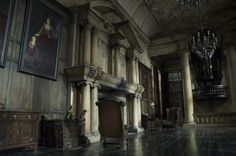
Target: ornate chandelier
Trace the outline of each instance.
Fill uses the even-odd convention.
[[[200,30],[192,35],[191,46],[191,61],[193,65],[194,77],[195,77],[196,87],[193,91],[193,96],[194,94],[195,99],[199,100],[208,99],[226,99],[228,96],[228,92],[227,88],[223,85],[221,83],[223,75],[222,72],[222,60],[223,56],[220,42],[215,32],[208,30],[204,29],[202,25],[202,13],[204,13],[203,6],[208,0],[176,0],[180,5],[186,8],[190,8],[194,7],[198,9],[199,15]]]
[[[218,39],[215,33],[210,31],[211,30],[205,30],[204,31],[203,26],[200,31],[199,31],[194,35],[192,37],[192,53],[200,62],[199,66],[201,70],[200,79],[204,79],[204,81],[210,81],[215,78],[214,73],[215,64],[214,66],[213,63],[213,62],[217,60],[213,60],[213,57],[217,51],[218,46],[219,44]]]
[[[203,4],[206,0],[177,0],[178,3],[186,8],[191,8],[189,7],[194,6],[196,8],[201,8]]]
[[[199,31],[194,35],[192,37],[192,51],[196,53],[202,52],[201,53],[201,54],[210,58],[211,58],[214,53],[216,50],[218,46],[218,39],[215,33],[210,31],[211,30],[205,30],[204,31],[203,26],[200,31]]]

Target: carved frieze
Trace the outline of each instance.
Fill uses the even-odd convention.
[[[3,150],[20,147],[27,146],[33,147],[32,146],[32,145],[37,146],[38,136],[38,135],[39,113],[29,112],[22,112],[4,111],[0,111],[0,123],[1,127],[0,134],[0,151]]]
[[[120,79],[104,72],[103,71],[101,68],[93,66],[80,66],[76,67],[73,67],[65,69],[65,70],[67,74],[67,78],[68,82],[76,82],[78,86],[79,85],[82,85],[84,82],[92,84],[90,85],[97,84],[103,87],[113,89],[111,90],[117,91],[121,91],[127,94],[135,94],[135,90],[137,89],[136,85],[128,83],[125,79]]]

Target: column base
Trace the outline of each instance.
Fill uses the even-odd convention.
[[[88,140],[89,143],[95,143],[100,141],[100,133],[97,131],[93,131],[95,132],[92,132],[88,134],[86,134],[86,136]]]
[[[140,133],[144,131],[143,128],[135,127],[131,127],[128,131],[128,133]]]
[[[190,128],[195,128],[196,126],[194,122],[186,122],[186,120],[183,124],[183,128],[189,129]]]

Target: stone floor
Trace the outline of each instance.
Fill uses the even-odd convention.
[[[0,156],[236,156],[236,128],[225,128],[219,127],[217,128],[200,128],[185,130],[187,129],[178,129],[177,131],[171,130],[163,130],[152,132],[144,133],[137,135],[133,135],[129,136],[129,144],[127,148],[125,148],[115,145],[110,145],[106,147],[101,146],[99,143],[93,144],[89,146],[69,151],[65,151],[63,152],[59,150],[42,148],[35,154],[30,150],[17,150],[6,153],[0,153]]]

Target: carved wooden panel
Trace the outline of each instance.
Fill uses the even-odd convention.
[[[152,94],[152,78],[151,69],[150,69],[141,63],[139,63],[139,81],[141,82],[139,82],[144,88],[144,92],[142,94],[143,99],[150,100],[152,100],[153,99]]]
[[[37,147],[38,127],[39,119],[39,115],[38,113],[28,112],[22,112],[4,111],[0,111],[0,130],[1,128],[0,135],[0,150],[3,150],[17,147],[26,146],[33,146]]]
[[[51,147],[65,149],[77,148],[79,145],[83,143],[84,130],[85,124],[84,120],[42,120],[41,125],[41,145],[47,147]]]

